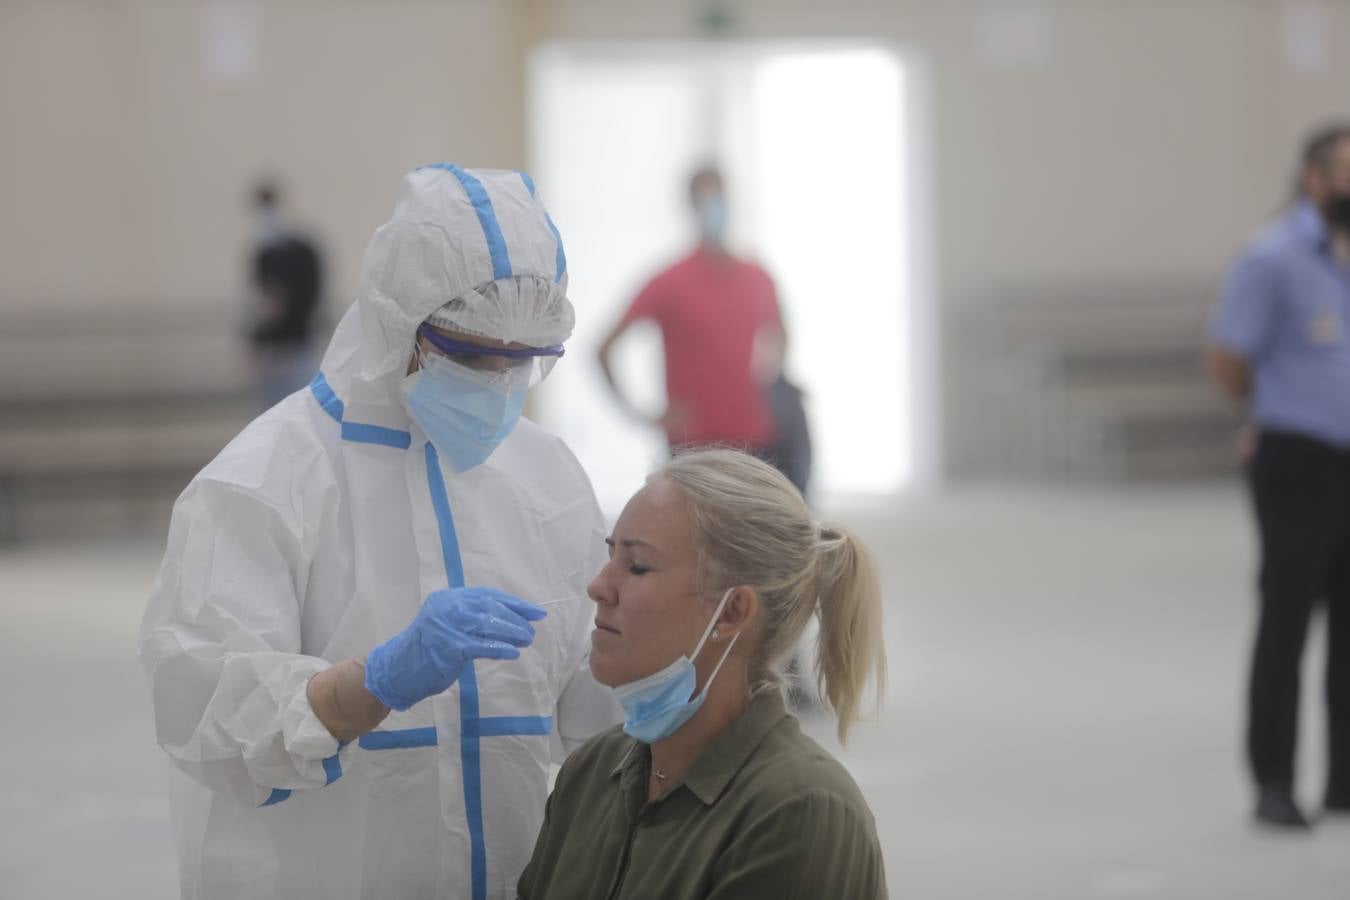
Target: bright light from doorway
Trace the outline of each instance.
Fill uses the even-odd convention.
[[[752,152],[756,164],[749,168],[757,242],[780,287],[792,337],[790,368],[809,392],[821,488],[834,493],[890,493],[908,484],[913,468],[909,247],[906,231],[904,96],[901,65],[893,54],[869,51],[837,51],[771,56],[756,64],[752,94]]]
[[[565,359],[541,390],[535,417],[567,440],[591,475],[605,510],[615,513],[662,453],[656,432],[620,415],[600,378],[592,355],[601,338],[647,279],[688,251],[694,236],[685,193],[688,174],[697,163],[717,158],[728,175],[733,243],[738,252],[763,264],[775,279],[791,339],[789,373],[806,392],[816,454],[814,484],[817,497],[895,493],[915,480],[916,393],[931,383],[916,376],[908,183],[910,168],[906,80],[898,55],[875,47],[751,45],[556,45],[537,54],[531,69],[531,166],[567,244],[577,328]],[[621,343],[617,369],[630,392],[654,412],[661,408],[661,349],[654,335],[638,333]]]

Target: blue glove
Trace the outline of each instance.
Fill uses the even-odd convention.
[[[466,665],[474,658],[517,659],[521,647],[529,646],[536,635],[530,622],[545,618],[544,609],[499,590],[486,587],[467,587],[436,591],[428,596],[410,626],[370,652],[366,660],[364,685],[383,704],[395,710],[405,710],[421,700],[445,691],[456,681]]]

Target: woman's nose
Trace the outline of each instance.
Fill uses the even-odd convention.
[[[592,601],[598,604],[609,604],[613,602],[613,592],[610,586],[608,576],[612,563],[607,563],[589,584],[587,590],[588,595]]]

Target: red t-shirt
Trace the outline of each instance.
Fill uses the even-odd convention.
[[[771,278],[760,267],[733,257],[717,255],[701,247],[651,280],[634,300],[625,317],[625,323],[648,318],[659,325],[664,344],[666,387],[669,405],[688,415],[683,431],[666,435],[672,445],[722,443],[760,448],[770,445],[777,432],[761,386],[752,375],[752,358],[757,335],[769,328],[780,329],[780,314]]]

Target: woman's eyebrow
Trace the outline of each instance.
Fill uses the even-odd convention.
[[[618,541],[617,545],[626,549],[630,548],[639,547],[654,551],[658,550],[655,546],[649,542],[640,539],[632,538],[626,538]],[[612,548],[616,546],[615,538],[607,537],[604,542]]]

